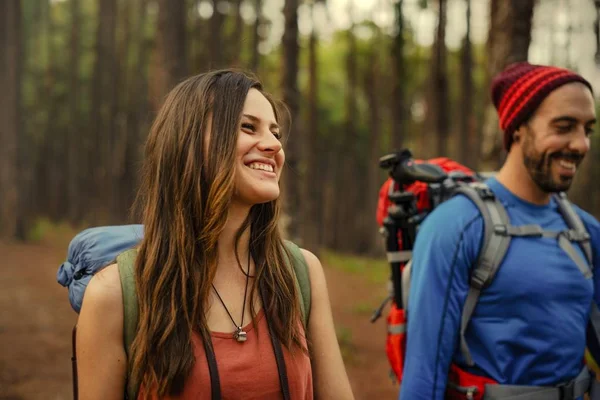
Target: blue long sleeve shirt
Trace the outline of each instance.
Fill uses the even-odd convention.
[[[459,345],[460,318],[469,287],[470,271],[479,253],[483,231],[483,220],[476,206],[465,196],[457,196],[442,204],[428,216],[421,226],[414,245],[407,331],[407,347],[404,374],[399,398],[405,400],[438,400],[444,398],[450,364],[454,362],[470,372],[491,378],[500,383],[518,385],[552,385],[574,378],[581,371],[586,342],[586,329],[592,300],[599,302],[599,265],[600,225],[591,215],[575,207],[591,236],[594,277],[586,279],[577,266],[553,238],[514,237],[503,261],[491,285],[483,290],[465,336],[476,367],[466,369]],[[515,196],[493,178],[486,182],[506,208],[511,225],[539,224],[544,230],[560,231],[568,228],[553,199],[548,205],[534,205]]]

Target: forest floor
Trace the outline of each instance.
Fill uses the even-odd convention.
[[[9,243],[0,243],[0,250],[3,266],[0,270],[0,359],[0,400],[49,400],[72,399],[71,334],[77,316],[70,306],[67,290],[57,283],[56,274],[58,267],[64,260],[71,233],[61,232],[51,235],[51,239],[39,240],[33,244]],[[398,387],[389,377],[389,368],[385,352],[385,314],[373,325],[369,320],[372,312],[386,294],[386,278],[388,269],[384,262],[326,253],[321,257],[325,269],[336,328],[347,371],[357,400],[397,399]]]

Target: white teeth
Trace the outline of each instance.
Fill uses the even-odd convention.
[[[576,167],[575,163],[564,160],[559,160],[559,165],[566,169],[575,170],[576,168]]]
[[[253,169],[262,170],[270,172],[273,172],[273,166],[268,164],[258,163],[260,162],[254,162],[249,165],[249,167]]]

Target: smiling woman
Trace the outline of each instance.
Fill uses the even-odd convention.
[[[256,79],[240,72],[222,70],[191,77],[175,87],[167,97],[154,122],[146,143],[142,178],[137,202],[144,226],[144,236],[138,248],[127,253],[132,270],[130,275],[121,273],[122,262],[108,266],[92,278],[86,290],[78,322],[77,351],[80,399],[121,399],[126,391],[129,398],[294,399],[353,399],[335,333],[325,279],[320,262],[313,254],[282,239],[278,230],[280,179],[285,160],[279,124],[280,110]],[[130,347],[124,335],[128,326],[136,326]],[[133,322],[130,315],[140,315]]]

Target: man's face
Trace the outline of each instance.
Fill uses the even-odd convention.
[[[577,82],[564,85],[555,90],[543,101],[530,120],[515,132],[515,139],[520,145],[524,164],[530,176],[537,186],[545,192],[550,193],[568,190],[574,178],[576,171],[590,147],[590,135],[593,131],[596,119],[593,95],[588,88],[583,84]]]

